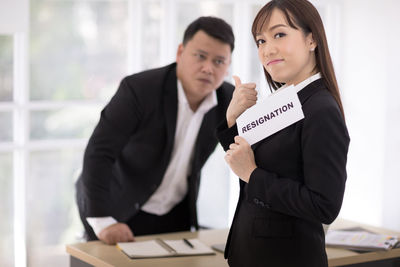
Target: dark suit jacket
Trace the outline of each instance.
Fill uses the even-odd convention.
[[[256,164],[258,168],[253,171],[248,184],[240,180],[240,196],[228,239],[225,254],[231,266],[263,266],[282,267],[289,266],[320,267],[327,266],[327,261],[322,223],[329,224],[335,219],[340,210],[344,193],[346,177],[346,164],[349,140],[347,129],[337,104],[325,85],[323,79],[318,79],[298,92],[305,118],[298,122],[253,145]],[[226,121],[218,128],[218,138],[226,151],[237,132],[236,126],[227,129]]]
[[[81,218],[92,217],[113,216],[117,221],[126,222],[133,217],[155,191],[160,184],[169,163],[173,146],[177,116],[177,88],[176,63],[167,66],[143,72],[129,76],[123,79],[116,93],[101,113],[101,118],[88,143],[84,157],[83,171],[77,182],[77,197]],[[217,90],[218,105],[205,114],[196,141],[190,176],[188,178],[189,186],[188,194],[192,226],[197,227],[196,202],[199,188],[200,170],[209,156],[215,148],[217,141],[215,134],[216,124],[223,119],[233,91],[233,85],[224,82]]]

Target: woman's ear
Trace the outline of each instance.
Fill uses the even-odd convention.
[[[317,46],[317,44],[314,39],[312,33],[309,33],[306,39],[306,43],[308,44],[309,48],[310,51],[314,51]]]

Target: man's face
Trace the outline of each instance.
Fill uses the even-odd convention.
[[[221,85],[226,74],[231,61],[231,50],[230,45],[222,42],[208,35],[203,31],[200,30],[184,46],[180,43],[177,53],[177,77],[181,82],[189,103],[194,104],[201,102],[209,93],[216,89]]]

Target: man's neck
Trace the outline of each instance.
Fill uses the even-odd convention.
[[[178,80],[178,87],[179,101],[184,101],[190,108],[194,113],[199,111],[199,109],[203,109],[205,112],[213,107],[218,103],[215,91],[211,91],[210,93],[206,95],[196,94],[191,93],[191,91],[184,88],[182,83]]]
[[[196,112],[199,107],[201,104],[205,97],[204,97],[201,99],[200,100],[195,98],[196,97],[192,97],[186,94],[186,91],[185,93],[186,97],[190,107],[193,112]]]

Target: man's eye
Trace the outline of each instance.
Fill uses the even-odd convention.
[[[225,61],[218,59],[213,62],[217,65],[221,65],[225,64]]]
[[[206,59],[206,56],[202,54],[196,53],[194,54],[196,58],[197,57],[199,60],[203,60]]]

